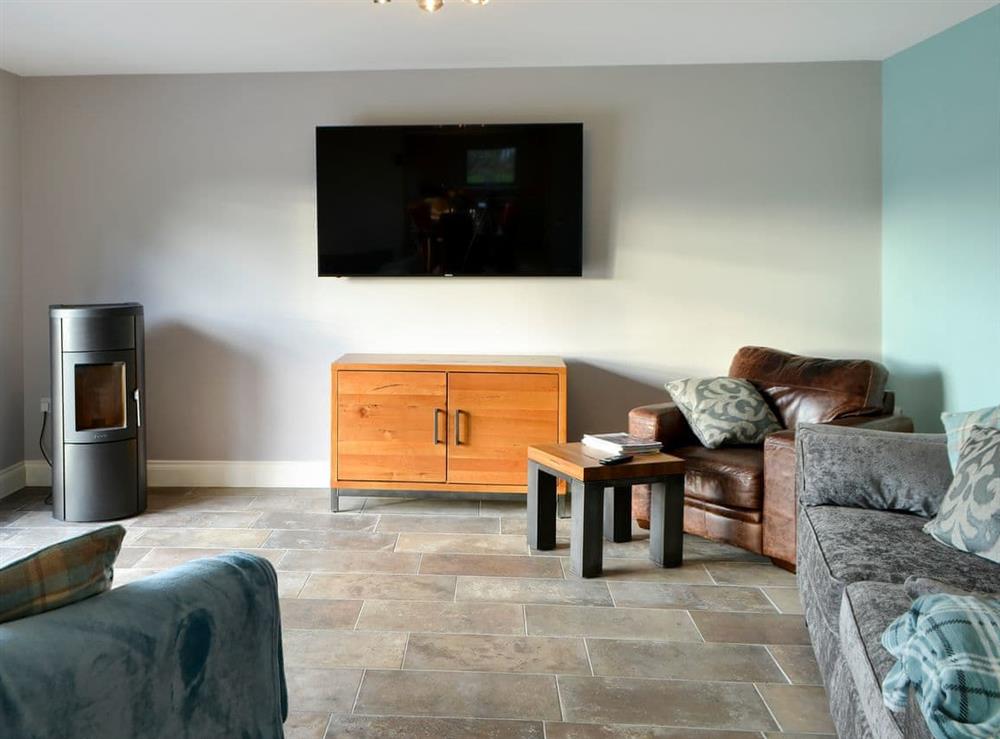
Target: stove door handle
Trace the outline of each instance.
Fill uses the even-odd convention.
[[[136,404],[136,411],[137,427],[141,427],[142,425],[141,403],[140,400],[140,391],[138,388],[134,390],[133,396]]]

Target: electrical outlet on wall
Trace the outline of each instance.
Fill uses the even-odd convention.
[[[40,403],[40,408],[41,412],[46,413],[50,411],[51,399],[47,397],[41,398]]]

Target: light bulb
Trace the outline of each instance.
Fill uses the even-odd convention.
[[[392,1],[390,0],[374,0],[372,1],[376,4],[387,4]]]
[[[478,5],[482,6],[487,4],[491,1],[489,0],[465,0],[468,4]]]
[[[418,7],[427,12],[435,12],[439,10],[443,7],[443,0],[417,0]]]

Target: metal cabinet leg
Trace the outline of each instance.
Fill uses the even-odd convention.
[[[674,567],[681,566],[683,558],[683,501],[684,475],[674,475],[663,483],[655,483],[650,486],[650,559],[663,567]]]
[[[601,575],[603,558],[603,509],[604,487],[601,483],[585,484],[573,481],[572,488],[574,503],[572,511],[571,546],[570,560],[572,573],[582,577],[595,577]]]
[[[606,488],[604,495],[604,536],[608,541],[617,542],[631,542],[631,505],[632,493],[631,486],[619,486],[612,488]]]
[[[330,488],[330,508],[331,512],[339,512],[339,496],[337,488]]]
[[[534,462],[529,462],[528,468],[527,527],[527,540],[530,547],[537,550],[550,550],[555,548],[556,540],[556,478],[543,470]]]

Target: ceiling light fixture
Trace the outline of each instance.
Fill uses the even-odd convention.
[[[433,13],[439,11],[444,6],[444,0],[416,0],[419,7],[426,12]],[[465,0],[466,3],[478,6],[486,6],[491,0]],[[392,0],[372,0],[376,4],[388,4]]]

